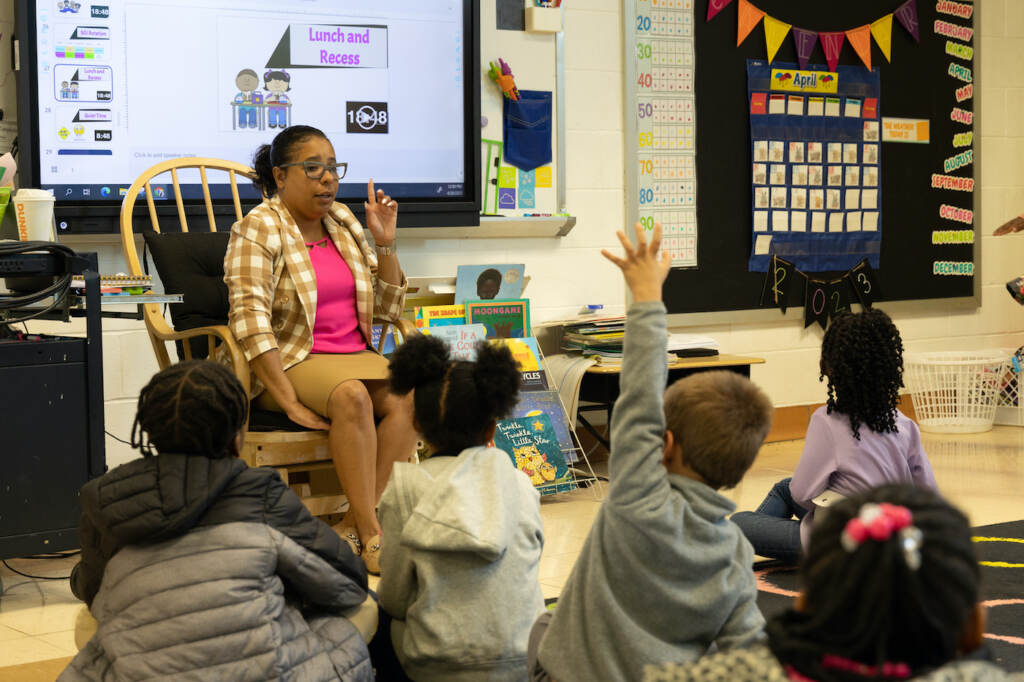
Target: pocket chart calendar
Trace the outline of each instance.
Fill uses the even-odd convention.
[[[629,145],[636,155],[631,160],[639,221],[649,232],[657,221],[663,227],[663,248],[672,255],[672,267],[697,267],[696,176],[696,133],[694,76],[695,60],[694,37],[694,0],[636,0],[631,45],[635,70],[631,95],[636,104],[631,115],[636,129],[636,146]]]
[[[880,71],[841,65],[834,71],[812,64],[801,70],[794,65],[748,59],[747,76],[752,158],[752,247],[748,269],[753,272],[766,272],[773,253],[807,272],[848,270],[866,258],[873,268],[878,268],[881,242]]]

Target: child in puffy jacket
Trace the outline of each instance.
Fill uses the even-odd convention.
[[[355,627],[345,616],[367,599],[366,567],[331,528],[312,516],[272,468],[249,468],[239,457],[249,401],[241,385],[227,368],[207,360],[178,363],[156,374],[141,392],[131,441],[144,455],[82,486],[81,560],[72,573],[71,588],[85,602],[98,622],[98,630],[63,673],[60,680],[138,679],[155,677],[259,680],[297,677],[310,680],[373,680],[366,644]]]

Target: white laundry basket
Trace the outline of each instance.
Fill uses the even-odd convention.
[[[942,433],[971,433],[987,431],[992,428],[1000,392],[1000,386],[1009,355],[1009,351],[997,350],[938,352],[907,354],[905,361],[904,380],[911,393],[918,423],[922,431]]]
[[[1011,354],[1006,366],[1001,383],[998,403],[996,411],[995,424],[1024,426],[1024,392],[1021,385],[1021,375],[1013,366],[1013,356],[1024,357],[1024,349],[1018,349],[1015,354]]]

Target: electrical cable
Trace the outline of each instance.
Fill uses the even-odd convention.
[[[69,580],[71,576],[61,576],[53,577],[32,575],[18,570],[10,566],[6,560],[2,560],[2,564],[9,570],[21,576],[37,580]]]
[[[0,294],[0,324],[9,325],[21,322],[44,315],[64,305],[68,299],[72,274],[72,260],[76,255],[74,251],[68,247],[57,243],[40,241],[30,241],[28,242],[18,242],[0,243],[0,257],[17,255],[27,253],[36,253],[43,251],[63,256],[65,263],[64,274],[60,275],[53,284],[33,293],[17,295]],[[53,302],[45,308],[20,317],[7,317],[6,311],[18,310],[48,298],[53,296]]]
[[[109,431],[105,430],[105,434],[110,437],[121,443],[131,446],[132,444],[128,441],[126,441],[116,436]]]

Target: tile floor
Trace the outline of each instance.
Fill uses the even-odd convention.
[[[940,487],[946,496],[970,515],[973,526],[1024,519],[1024,437],[1024,428],[998,427],[984,434],[948,435],[924,434],[924,442]],[[38,581],[18,576],[0,564],[0,576],[4,590],[0,599],[0,666],[13,666],[51,659],[65,659],[77,653],[73,637],[74,619],[81,605],[70,592],[67,581]],[[546,597],[557,596],[568,576],[600,504],[591,491],[578,491],[543,502],[541,511],[545,526],[546,544],[540,567],[540,580]],[[790,441],[766,445],[741,485],[726,493],[742,509],[754,509],[774,482],[792,473],[804,442]],[[33,575],[68,576],[76,558],[45,561],[21,559],[8,561],[14,568]],[[0,682],[14,678],[11,672],[0,668]],[[594,467],[602,472],[607,468],[600,463]]]

